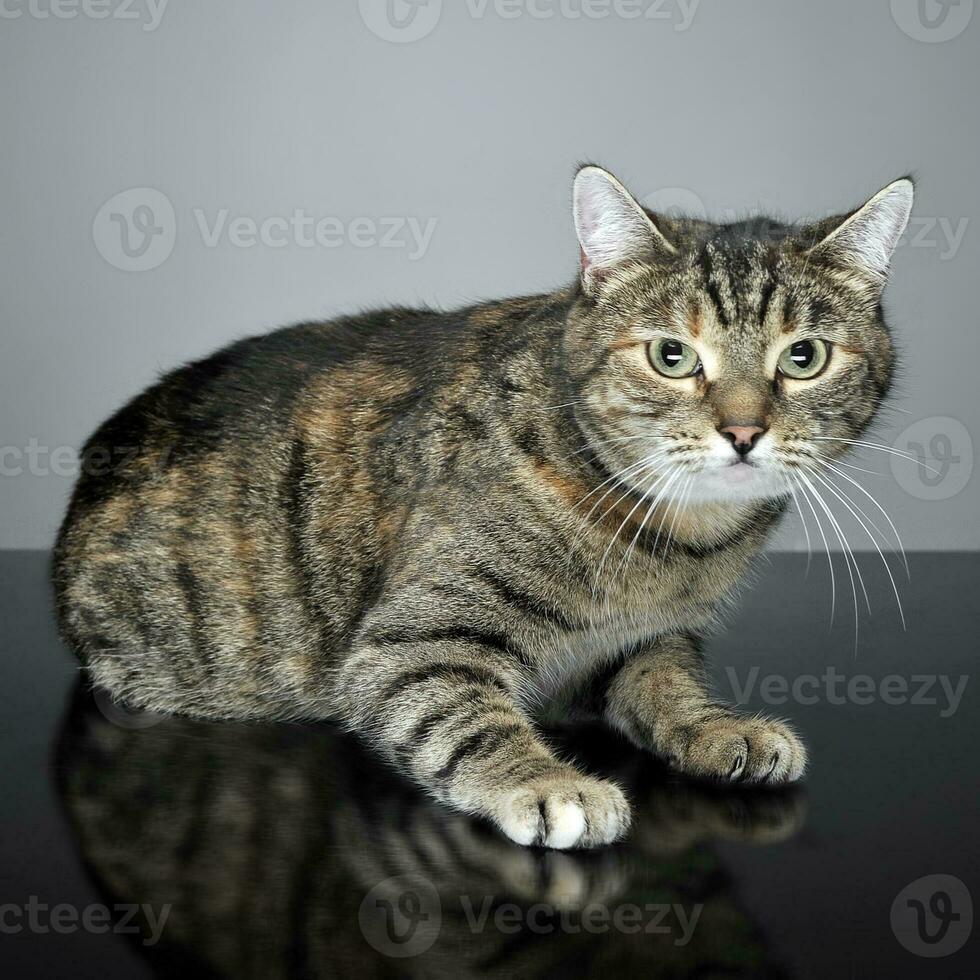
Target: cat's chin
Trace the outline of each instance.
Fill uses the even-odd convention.
[[[693,481],[689,491],[689,502],[707,503],[744,502],[784,497],[790,495],[790,485],[783,475],[767,467],[742,463],[704,469]]]

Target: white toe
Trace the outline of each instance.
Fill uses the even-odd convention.
[[[550,848],[563,849],[571,847],[578,843],[585,830],[586,824],[584,811],[579,804],[571,802],[564,802],[548,806],[548,819],[549,831],[546,843]]]
[[[532,821],[527,815],[521,814],[509,813],[505,811],[500,820],[501,829],[513,841],[523,846],[529,846],[534,843],[538,828],[537,813]]]

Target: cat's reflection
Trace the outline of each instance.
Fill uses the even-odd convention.
[[[88,693],[77,692],[62,733],[57,766],[61,791],[84,858],[111,901],[170,908],[157,945],[140,947],[158,973],[260,978],[362,976],[531,977],[642,976],[777,976],[760,930],[735,901],[733,883],[710,848],[711,839],[732,838],[769,845],[796,832],[803,820],[800,792],[741,794],[714,792],[668,777],[654,762],[595,730],[566,745],[585,765],[616,776],[634,801],[634,824],[628,842],[597,851],[563,853],[521,849],[474,820],[439,809],[381,766],[350,739],[328,726],[249,726],[164,719],[143,729],[110,721]]]

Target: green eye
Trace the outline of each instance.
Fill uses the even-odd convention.
[[[673,339],[660,339],[652,342],[649,346],[649,358],[654,368],[661,374],[670,378],[683,378],[696,374],[701,368],[700,358],[695,350],[688,345]]]
[[[797,379],[810,379],[819,374],[825,368],[830,356],[830,347],[824,340],[815,339],[799,341],[786,348],[779,357],[778,368],[781,373],[790,378]]]

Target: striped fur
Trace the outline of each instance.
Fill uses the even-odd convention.
[[[167,376],[107,421],[85,447],[83,471],[57,543],[55,577],[62,628],[98,685],[134,707],[209,719],[338,719],[445,804],[492,819],[515,841],[561,847],[603,844],[626,832],[630,810],[620,789],[562,762],[534,728],[538,711],[564,699],[587,703],[633,739],[696,775],[776,782],[797,779],[806,763],[803,747],[783,725],[740,717],[710,701],[700,676],[699,645],[786,506],[788,472],[829,445],[813,436],[853,438],[868,424],[889,383],[892,354],[879,303],[883,277],[853,250],[862,213],[800,229],[761,219],[724,227],[647,216],[628,198],[615,217],[639,216],[629,255],[611,249],[589,256],[591,229],[581,230],[583,273],[576,285],[551,294],[487,303],[455,312],[391,309],[331,322],[305,324],[243,341]],[[772,364],[780,349],[801,335],[826,338],[835,350],[830,368],[812,383],[774,381]],[[730,449],[717,427],[730,418],[763,418],[769,430],[748,484],[726,484]],[[701,350],[705,374],[678,382],[656,375],[646,355],[651,339],[668,332]],[[651,497],[653,479],[674,474],[673,490]],[[636,468],[657,453],[653,469]]]

